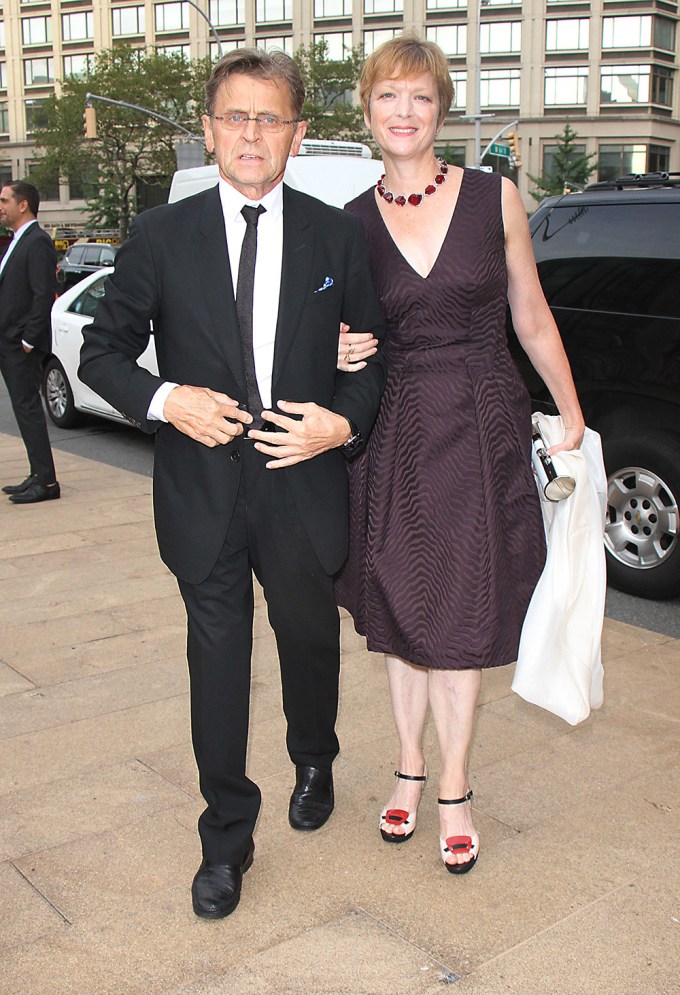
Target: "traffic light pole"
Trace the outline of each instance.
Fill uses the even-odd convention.
[[[498,141],[508,130],[515,128],[519,124],[519,120],[517,119],[505,125],[488,143],[481,153],[480,160],[480,164],[489,152],[492,145]]]
[[[130,109],[131,109],[152,117],[172,126],[186,135],[192,140],[197,141],[203,141],[202,136],[196,135],[175,121],[163,115],[144,107],[127,102],[100,96],[89,92],[85,94],[85,103],[86,107],[91,107],[92,100]]]

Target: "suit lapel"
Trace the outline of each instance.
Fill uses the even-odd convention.
[[[238,384],[245,391],[245,379],[228,250],[221,202],[217,186],[209,191],[204,199],[197,229],[193,241],[195,252],[195,262],[202,290],[199,298],[208,311],[214,330],[215,337]]]
[[[284,184],[283,248],[281,283],[274,354],[272,386],[275,387],[284,367],[292,343],[297,333],[304,302],[310,292],[314,249],[314,228],[308,221],[295,193]]]
[[[3,280],[8,268],[12,266],[13,261],[22,250],[26,239],[31,237],[34,230],[38,228],[37,222],[33,222],[22,234],[15,245],[9,258],[0,275],[0,283]],[[9,249],[9,244],[7,248]]]

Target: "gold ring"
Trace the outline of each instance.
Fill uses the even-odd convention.
[[[345,362],[347,363],[351,362],[350,361],[351,350],[348,350],[345,357]]]

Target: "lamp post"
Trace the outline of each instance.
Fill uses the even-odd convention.
[[[213,23],[208,16],[198,5],[194,0],[184,0],[202,16],[207,23],[214,38],[216,43],[219,58],[221,59],[223,55],[223,49],[215,27]]]
[[[493,114],[481,114],[481,36],[482,22],[481,15],[482,7],[488,5],[491,0],[477,0],[477,46],[475,62],[472,68],[472,82],[474,97],[474,111],[472,115],[464,115],[463,120],[474,121],[474,167],[478,168],[482,165],[481,144],[481,128],[482,120],[494,116]]]

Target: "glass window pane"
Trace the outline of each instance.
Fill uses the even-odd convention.
[[[467,75],[466,71],[451,71],[449,74],[454,87],[454,97],[452,107],[457,110],[466,110]]]
[[[517,52],[521,51],[521,22],[493,22],[481,24],[480,39],[481,53],[486,54]]]
[[[40,59],[32,59],[24,61],[24,79],[26,85],[46,84],[54,81],[53,58],[42,58]]]
[[[366,56],[372,54],[382,43],[395,37],[400,31],[395,28],[391,28],[382,30],[368,31],[364,31],[364,48]]]
[[[546,51],[556,51],[587,50],[589,43],[589,20],[585,18],[577,19],[551,20],[546,21]]]
[[[565,105],[585,105],[587,100],[587,89],[588,67],[570,67],[546,68],[544,72],[544,101],[546,106]]]
[[[314,17],[318,18],[352,16],[352,0],[314,0]]]
[[[403,12],[403,0],[364,0],[364,12],[367,14],[381,14],[398,13]]]
[[[9,124],[8,105],[6,101],[0,101],[0,133],[9,133]]]
[[[609,180],[631,173],[642,173],[646,171],[646,163],[647,147],[642,144],[633,144],[629,145],[617,144],[607,145],[602,143],[598,150],[598,180]]]
[[[282,51],[289,55],[293,56],[293,40],[292,36],[272,36],[274,37],[256,38],[256,46],[267,52],[275,50]]]
[[[279,22],[285,20],[291,20],[292,16],[292,0],[256,0],[256,20],[258,23],[273,22]]]
[[[427,40],[434,42],[442,49],[445,55],[450,56],[464,55],[466,52],[467,30],[466,25],[461,24],[459,25],[442,25],[434,27],[428,27],[426,30],[426,36]]]
[[[174,3],[156,4],[155,9],[155,27],[157,32],[166,31],[178,31],[188,29],[189,23],[189,5],[185,3],[176,2]]]
[[[87,55],[70,55],[63,58],[64,76],[75,76],[82,77],[86,75],[89,67],[89,63],[91,56]]]
[[[602,24],[602,49],[615,48],[623,48],[627,49],[639,47],[649,47],[651,43],[652,21],[651,16],[625,16],[621,17],[604,17]]]
[[[24,45],[52,43],[51,19],[44,17],[22,18],[22,37]]]
[[[481,103],[482,107],[495,106],[518,106],[520,97],[520,71],[512,69],[503,69],[499,70],[482,70],[480,74]]]
[[[603,66],[601,70],[601,103],[648,103],[650,99],[650,84],[651,66]]]
[[[143,34],[145,30],[145,8],[141,6],[113,8],[112,13],[112,32],[114,36],[127,35]]]
[[[327,48],[327,59],[334,61],[343,61],[350,55],[352,48],[352,32],[338,32],[319,34],[314,35],[314,41],[317,43],[325,41]]]
[[[245,18],[244,12],[245,6],[244,0],[210,0],[209,9],[209,15],[212,22],[216,25],[228,26],[244,24]]]

